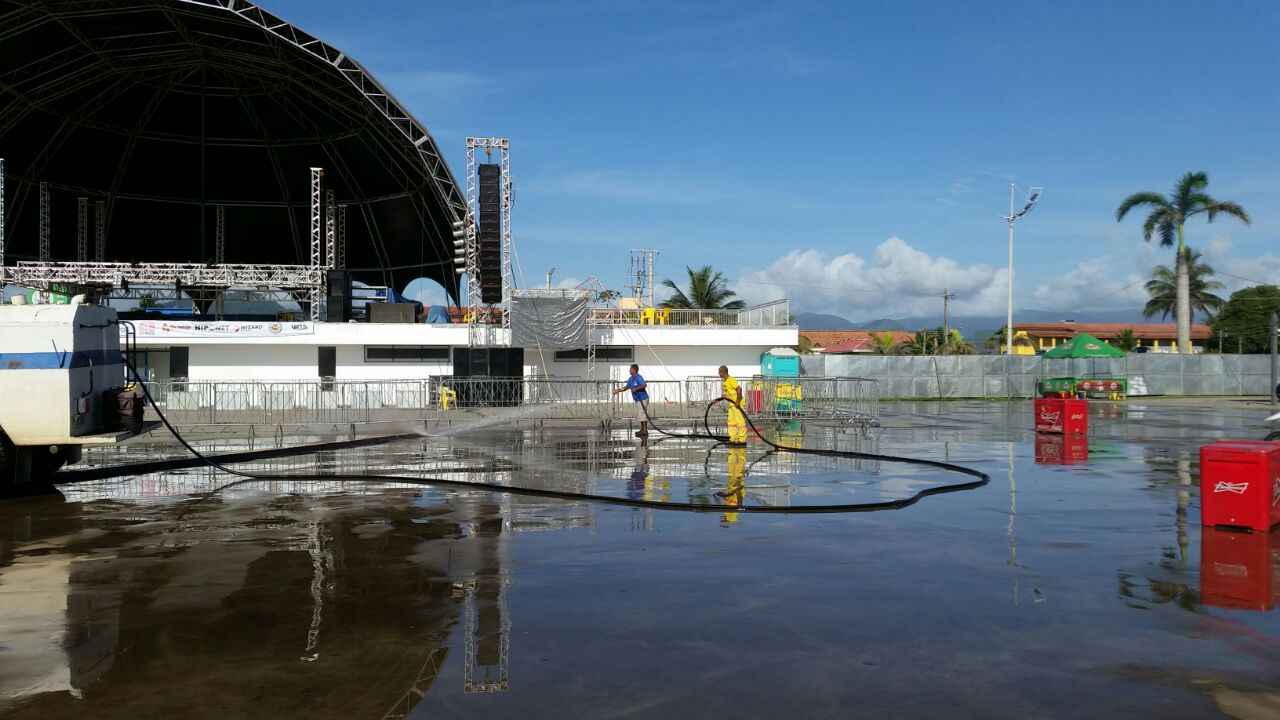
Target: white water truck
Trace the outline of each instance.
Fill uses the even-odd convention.
[[[23,297],[0,306],[0,495],[22,490],[24,485],[44,483],[64,464],[79,461],[82,446],[117,443],[142,431],[142,400],[129,388],[120,343],[122,325],[113,309],[85,304],[79,295],[68,304],[26,304]]]

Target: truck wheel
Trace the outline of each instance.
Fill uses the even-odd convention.
[[[0,489],[8,487],[16,483],[16,449],[2,430],[0,430]]]
[[[32,479],[42,483],[51,482],[53,475],[66,464],[78,461],[80,456],[80,447],[74,445],[68,446],[61,446],[36,448],[32,461]]]

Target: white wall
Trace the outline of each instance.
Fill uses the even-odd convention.
[[[466,326],[317,323],[313,334],[270,338],[162,337],[139,337],[139,348],[165,349],[176,346],[190,347],[190,379],[197,380],[241,381],[246,380],[312,380],[318,377],[318,346],[336,346],[338,379],[415,379],[452,373],[451,363],[364,363],[365,345],[413,345],[466,347]],[[734,376],[757,375],[761,354],[773,347],[795,345],[798,332],[793,328],[746,329],[645,327],[603,329],[596,339],[602,345],[633,347],[643,375],[650,380],[684,379],[689,376],[714,376],[720,364],[727,365]],[[586,362],[555,362],[553,350],[544,351],[545,368],[537,348],[525,349],[526,372],[586,378]],[[623,380],[627,375],[628,362],[598,363],[596,378]]]
[[[190,379],[209,381],[237,381],[254,380],[273,381],[296,380],[314,380],[318,378],[318,346],[290,345],[215,345],[203,344],[190,347]],[[424,377],[452,374],[450,363],[364,363],[363,346],[337,346],[337,379],[367,380],[420,379]]]

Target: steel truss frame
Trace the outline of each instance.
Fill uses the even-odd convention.
[[[89,260],[88,253],[88,198],[80,196],[77,200],[77,261],[83,262]]]
[[[501,260],[502,302],[504,309],[510,307],[510,293],[514,285],[512,270],[512,242],[511,227],[512,187],[510,167],[510,140],[504,137],[482,137],[468,136],[466,140],[466,203],[465,270],[467,277],[467,305],[470,318],[468,337],[470,346],[485,346],[494,344],[494,326],[479,322],[482,316],[481,288],[479,284],[477,223],[478,219],[478,195],[476,150],[483,150],[487,156],[497,149],[500,158]],[[510,313],[502,311],[502,330],[510,330]]]
[[[464,605],[464,676],[463,691],[467,694],[504,692],[509,689],[509,659],[511,623],[506,601],[510,580],[505,574],[495,580],[489,579],[481,581],[473,579],[466,582]],[[484,671],[478,664],[477,639],[480,629],[477,596],[479,582],[497,582],[497,600],[499,615],[499,664],[496,677]]]
[[[5,201],[5,159],[0,157],[0,280],[3,280],[3,270],[5,263],[5,238],[7,219]]]
[[[365,203],[408,196],[420,223],[436,230],[428,234],[443,259],[452,255],[452,239],[444,228],[467,217],[467,202],[429,131],[357,61],[327,43],[246,0],[175,0],[151,3],[170,19],[176,38],[158,45],[157,33],[122,34],[105,44],[80,36],[68,19],[118,13],[119,9],[107,3],[35,3],[14,13],[13,24],[0,30],[0,40],[15,36],[50,16],[80,41],[84,54],[72,71],[36,77],[11,91],[31,98],[56,99],[98,82],[103,67],[158,85],[153,104],[197,69],[185,46],[216,51],[224,64],[239,57],[255,64],[264,61],[260,49],[269,47],[276,64],[262,69],[262,90],[288,93],[299,123],[305,123],[307,112],[321,110],[369,123],[372,135],[380,140],[401,139],[387,146],[387,155],[377,157],[387,173],[393,174],[404,191],[392,196],[351,200],[370,231],[374,254],[384,254],[377,225]],[[335,71],[342,80],[324,89],[324,109],[299,98],[289,89],[296,81],[296,69],[318,64]],[[216,13],[248,24],[262,33],[256,38],[192,34],[180,18]],[[131,130],[102,124],[91,114],[65,121],[63,129],[50,140],[50,148],[61,146],[68,127],[91,127],[126,136],[130,147],[139,139],[187,142],[183,137],[161,137],[147,130],[143,121]],[[119,172],[107,195],[103,218],[109,218],[115,200],[124,198],[182,202],[186,199],[128,195],[118,192]],[[259,142],[211,137],[198,140],[203,145],[268,147],[279,144],[264,136]],[[364,131],[327,136],[318,131],[314,137],[300,138],[295,142],[321,143],[328,147]],[[16,108],[0,112],[0,132],[29,114],[30,109]],[[357,188],[359,183],[331,152],[332,169]],[[344,238],[339,237],[330,266],[345,265]],[[14,177],[16,187],[35,183],[39,173],[33,171],[28,178]],[[18,193],[12,206],[21,209],[23,195]],[[286,194],[279,206],[296,206]],[[369,116],[381,117],[383,123],[371,123]],[[57,184],[63,190],[86,190]],[[44,261],[52,258],[48,252],[39,255]],[[294,50],[306,55],[294,60]],[[337,91],[348,86],[354,93]]]
[[[94,208],[95,238],[95,252],[94,259],[100,263],[105,260],[106,237],[105,232],[105,213],[106,203],[102,200],[96,200]]]

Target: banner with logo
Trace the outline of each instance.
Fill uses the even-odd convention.
[[[307,335],[314,334],[314,327],[312,322],[210,322],[185,321],[144,320],[133,321],[138,337],[179,337],[188,338],[203,337],[256,338]]]

